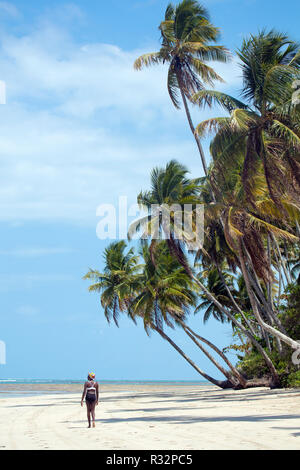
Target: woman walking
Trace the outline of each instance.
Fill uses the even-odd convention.
[[[88,428],[91,428],[91,418],[92,420],[92,427],[96,427],[95,426],[95,406],[98,405],[99,389],[98,384],[95,380],[95,373],[89,373],[87,379],[85,383],[81,401],[81,406],[83,406],[83,401],[85,397],[87,410]]]

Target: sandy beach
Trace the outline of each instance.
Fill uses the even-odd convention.
[[[101,386],[101,401],[96,410],[96,429],[87,429],[86,409],[80,407],[81,389],[80,385],[68,386],[25,386],[17,392],[28,393],[25,397],[14,393],[14,385],[0,388],[0,448],[9,450],[44,449],[64,449],[143,450],[254,449],[263,450],[286,449],[300,449],[300,390],[271,390],[260,388],[241,391],[223,391],[211,386],[189,386],[145,385],[121,387],[113,386]],[[44,394],[34,395],[29,392],[33,390]],[[65,393],[66,387],[71,391]]]

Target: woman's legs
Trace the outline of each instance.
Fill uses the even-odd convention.
[[[91,427],[91,403],[87,401],[86,400],[87,413],[87,417],[89,426],[87,427]]]
[[[93,423],[93,427],[95,427],[95,411],[96,401],[95,401],[91,403],[91,414]]]

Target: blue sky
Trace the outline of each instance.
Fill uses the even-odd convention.
[[[141,188],[148,188],[150,168],[174,158],[186,164],[194,175],[201,175],[199,158],[183,113],[173,108],[166,91],[164,67],[136,73],[132,67],[134,59],[142,53],[157,50],[159,43],[158,26],[168,2],[156,0],[64,1],[20,1],[0,3],[0,79],[7,83],[7,104],[0,106],[0,219],[1,237],[0,260],[0,311],[1,319],[0,340],[5,341],[7,349],[7,364],[0,366],[0,377],[79,379],[93,368],[102,379],[199,379],[198,375],[170,347],[154,334],[148,339],[141,326],[136,327],[125,318],[121,320],[119,329],[106,325],[97,296],[87,293],[87,283],[81,278],[90,267],[101,269],[103,248],[108,244],[96,237],[96,208],[103,203],[116,203],[119,196],[126,195],[130,205]],[[294,39],[299,39],[299,3],[291,0],[284,3],[277,0],[207,0],[205,4],[210,11],[212,20],[222,31],[222,42],[233,51],[239,46],[243,37],[264,28],[275,28],[288,33]],[[191,319],[191,325],[222,347],[231,343],[230,329],[213,321],[204,326],[199,314]],[[240,86],[240,73],[235,57],[231,64],[214,66],[227,82],[219,88],[235,94]],[[221,377],[214,369],[183,336],[181,332],[171,332],[176,341],[209,373]],[[220,110],[204,111],[193,109],[195,124],[210,116],[220,114]]]

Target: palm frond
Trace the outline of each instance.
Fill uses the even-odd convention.
[[[134,69],[136,70],[140,70],[144,67],[148,67],[152,65],[157,65],[157,64],[162,62],[163,60],[159,52],[154,52],[150,53],[144,54],[137,58],[134,63]]]

